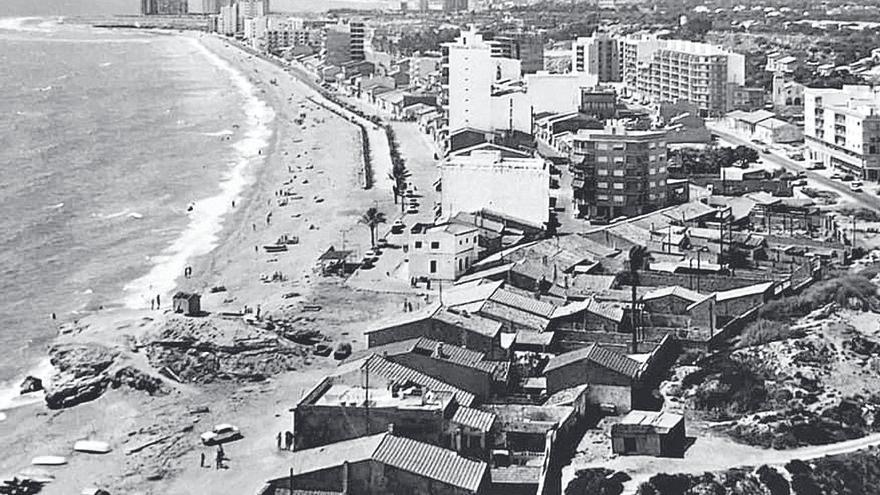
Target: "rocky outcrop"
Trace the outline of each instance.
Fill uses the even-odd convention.
[[[152,395],[167,392],[161,380],[134,368],[120,363],[119,353],[105,346],[94,344],[60,344],[50,349],[50,360],[56,371],[46,387],[45,401],[50,409],[57,409],[70,407],[99,398],[110,387],[116,388],[123,386],[148,392]]]
[[[221,318],[207,318],[193,319],[171,316],[157,335],[142,344],[152,366],[184,382],[206,383],[218,380],[233,380],[258,381],[281,372],[299,368],[309,349],[280,335],[272,325],[255,326],[240,320],[229,320]]]

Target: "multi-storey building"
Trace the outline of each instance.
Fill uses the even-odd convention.
[[[869,86],[845,86],[841,89],[825,89],[805,88],[804,93],[804,136],[811,162],[823,164],[827,167],[837,167],[867,180],[880,181],[880,88]]]
[[[202,14],[219,14],[222,7],[231,5],[233,2],[233,0],[202,0]]]
[[[188,4],[187,0],[141,0],[141,15],[184,15],[188,13]]]
[[[609,220],[622,216],[637,216],[667,206],[667,164],[666,131],[636,131],[626,129],[617,123],[612,123],[603,130],[580,130],[572,137],[571,152],[575,172],[574,189],[574,205],[580,213],[595,219]]]
[[[448,223],[439,225],[418,224],[411,229],[409,248],[409,269],[411,278],[420,279],[445,280],[456,280],[475,263],[478,253],[478,231],[477,227],[456,223]]]
[[[540,34],[517,32],[505,32],[494,36],[488,42],[492,49],[492,57],[501,58],[518,59],[521,63],[521,70],[523,74],[532,74],[544,69],[544,53],[543,38]]]
[[[741,86],[745,80],[745,57],[712,45],[681,40],[665,40],[642,37],[622,40],[620,46],[624,82],[636,95],[653,102],[686,102],[696,104],[702,113],[709,115],[721,115],[733,107],[731,86]]]
[[[468,155],[452,156],[441,167],[441,205],[443,218],[451,218],[460,212],[492,211],[540,227],[548,222],[550,205],[550,173],[548,164],[542,158],[507,158],[499,151],[475,151]]]
[[[620,46],[617,40],[603,33],[588,37],[580,37],[573,43],[572,58],[572,71],[578,73],[585,73],[596,76],[599,82],[621,82],[621,67]]]
[[[531,132],[531,113],[525,91],[521,84],[521,62],[516,59],[492,56],[492,45],[473,29],[462,33],[455,42],[444,43],[441,48],[441,103],[444,109],[447,134],[463,129],[473,129],[486,132],[507,131]]]
[[[365,40],[366,36],[364,22],[349,20],[327,26],[324,44],[324,60],[327,65],[341,65],[353,61],[365,61]]]

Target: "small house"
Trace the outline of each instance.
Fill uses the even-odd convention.
[[[201,313],[200,302],[200,295],[195,293],[179,292],[173,296],[173,311],[176,313],[181,313],[187,316],[196,316]]]
[[[658,412],[633,410],[624,417],[621,422],[612,426],[611,434],[612,438],[612,449],[615,454],[626,455],[645,455],[675,457],[683,456],[686,444],[686,438],[684,420],[683,416],[662,411]]]

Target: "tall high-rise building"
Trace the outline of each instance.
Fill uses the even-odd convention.
[[[324,50],[324,61],[330,65],[341,65],[348,62],[365,60],[365,52],[366,32],[364,22],[351,20],[346,22],[342,21],[327,26],[325,35]]]
[[[488,42],[492,48],[492,56],[515,59],[521,61],[522,74],[532,74],[544,69],[544,51],[543,38],[540,34],[517,32],[505,32],[491,37]]]
[[[667,189],[667,164],[666,131],[635,131],[626,129],[618,123],[612,123],[603,130],[580,130],[572,139],[572,161],[575,178],[573,182],[575,207],[592,218],[602,218],[610,220],[620,216],[637,216],[668,206]]]
[[[207,14],[219,14],[222,7],[231,5],[233,2],[233,0],[202,0],[202,13]]]
[[[622,77],[620,64],[621,60],[618,41],[603,33],[588,37],[580,37],[573,43],[572,62],[572,71],[578,73],[585,73],[597,76],[599,82],[620,82]]]
[[[474,30],[462,32],[456,41],[442,44],[441,81],[442,86],[441,103],[444,107],[448,132],[464,129],[472,129],[489,132],[500,131],[510,131],[531,132],[531,112],[526,94],[520,83],[522,75],[521,62],[517,59],[493,56],[493,46]]]
[[[745,57],[713,45],[681,40],[664,40],[653,38],[622,39],[620,46],[624,83],[637,95],[654,102],[674,102],[683,101],[697,105],[702,112],[708,115],[720,115],[732,109],[730,85],[742,85],[745,81]]]
[[[880,181],[880,87],[847,85],[840,89],[826,89],[804,88],[804,139],[812,162],[841,169],[867,180]]]
[[[141,15],[184,15],[188,13],[188,0],[141,0]]]

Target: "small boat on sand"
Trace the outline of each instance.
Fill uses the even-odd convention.
[[[111,448],[107,442],[92,440],[79,440],[74,445],[74,450],[78,452],[96,454],[105,454],[110,452]]]
[[[67,464],[67,459],[62,456],[55,456],[47,455],[45,456],[38,456],[32,459],[31,464],[37,466],[58,466]]]

